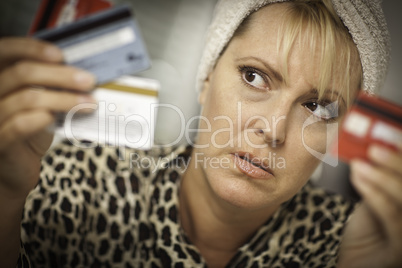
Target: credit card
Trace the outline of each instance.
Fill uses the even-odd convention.
[[[378,97],[372,96],[361,92],[343,121],[341,130],[338,141],[338,157],[346,163],[355,158],[368,160],[367,155],[367,150],[370,144],[376,143],[396,150],[398,145],[402,143],[402,107],[398,105]],[[335,152],[336,148],[332,151]]]
[[[88,103],[78,105],[62,116],[55,129],[56,133],[62,137],[67,139],[75,145],[80,146],[80,140],[88,140],[100,145],[106,145],[120,147],[127,147],[145,149],[149,149],[153,146],[156,116],[160,83],[156,80],[131,76],[122,76],[116,80],[98,87],[93,92],[93,97],[97,100],[97,104]],[[79,113],[81,109],[93,110],[91,114]]]
[[[123,75],[133,74],[144,70],[150,67],[150,60],[138,27],[135,21],[128,5],[122,5],[90,15],[70,24],[36,33],[34,37],[53,43],[62,49],[66,63],[88,71],[94,74],[97,79],[97,84],[102,84],[115,79]]]

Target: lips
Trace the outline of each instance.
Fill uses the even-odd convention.
[[[235,164],[238,169],[244,174],[252,178],[259,179],[268,179],[273,177],[273,173],[271,169],[259,159],[248,153],[244,153],[243,152],[239,153],[233,154]]]

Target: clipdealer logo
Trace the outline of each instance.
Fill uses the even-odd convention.
[[[147,119],[137,114],[110,114],[110,112],[115,112],[118,105],[101,101],[97,104],[90,103],[77,105],[67,113],[64,122],[64,134],[69,141],[76,146],[85,148],[99,146],[119,147],[123,153],[126,146],[133,148],[140,148],[149,141],[153,139],[153,129],[149,128],[156,122],[147,122]],[[186,122],[184,114],[178,107],[170,104],[154,104],[150,105],[150,119],[155,120],[157,109],[161,107],[171,109],[178,114],[180,122],[180,134],[175,141],[160,146],[164,147],[168,147],[177,145],[184,135],[188,144],[196,148],[207,148],[210,146],[217,148],[237,147],[241,148],[243,141],[248,147],[260,149],[269,146],[276,147],[276,144],[254,144],[248,135],[254,132],[250,127],[253,120],[260,120],[265,126],[264,130],[271,133],[275,139],[277,130],[277,126],[281,121],[286,120],[286,116],[272,117],[270,122],[266,117],[257,115],[252,116],[246,120],[244,128],[244,141],[241,135],[237,135],[237,139],[232,139],[235,132],[240,133],[242,129],[242,105],[240,101],[237,105],[237,114],[235,119],[229,116],[221,115],[213,118],[213,122],[220,121],[228,127],[222,127],[213,132],[212,129],[212,124],[209,119],[201,115],[193,116]],[[312,155],[323,162],[332,166],[338,166],[338,159],[333,157],[329,153],[333,142],[338,140],[338,125],[337,121],[325,124],[326,129],[324,135],[326,135],[325,153],[320,152],[312,148],[305,139],[307,128],[322,121],[317,115],[310,115],[303,123],[301,131],[301,138],[303,147]],[[98,128],[96,137],[90,139],[94,142],[90,145],[86,144],[84,145],[74,136],[73,129],[73,124],[76,119],[75,115],[82,109],[90,109],[96,111],[96,117]],[[205,144],[199,144],[194,142],[190,137],[192,132],[201,133],[211,132],[210,141]],[[334,102],[324,108],[331,110],[331,117],[334,118],[338,117],[338,102]],[[127,129],[133,124],[140,126],[135,140],[129,135]],[[217,142],[217,136],[223,133],[227,133],[229,138],[225,143],[221,144]],[[203,121],[205,128],[194,129],[189,126],[195,121]],[[111,129],[117,129],[120,134],[109,131]],[[113,127],[109,126],[113,123]]]

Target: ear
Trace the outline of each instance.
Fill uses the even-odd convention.
[[[205,80],[204,80],[202,89],[198,97],[199,104],[202,106],[205,104],[209,90],[210,86],[211,74],[211,72]]]

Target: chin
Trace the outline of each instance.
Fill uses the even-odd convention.
[[[226,177],[220,176],[219,179],[210,182],[211,189],[217,197],[233,207],[248,210],[258,210],[270,207],[278,207],[282,202],[286,201],[283,195],[281,195],[274,182],[263,186],[249,178],[228,176]]]

